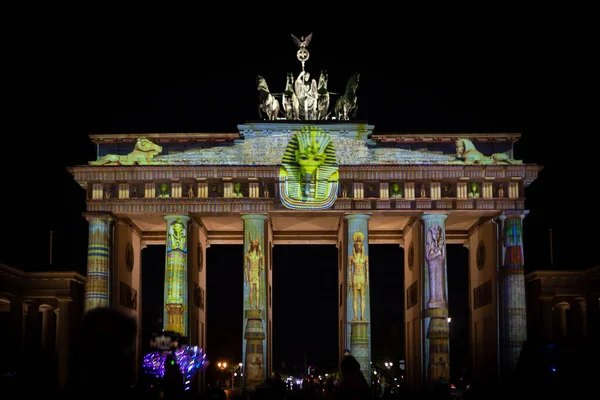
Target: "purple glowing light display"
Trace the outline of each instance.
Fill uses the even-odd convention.
[[[178,365],[184,380],[185,389],[188,390],[191,380],[195,374],[204,368],[206,364],[206,355],[200,347],[196,346],[182,346],[174,352],[174,358]],[[145,373],[159,379],[163,378],[165,373],[165,364],[168,352],[155,351],[145,355],[143,361],[143,369]]]

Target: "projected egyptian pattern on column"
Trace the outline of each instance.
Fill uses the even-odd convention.
[[[163,324],[166,331],[172,331],[187,336],[187,296],[187,229],[186,227],[189,217],[181,215],[164,216],[167,221],[166,258],[165,277],[165,301],[164,320]]]
[[[88,217],[89,223],[88,248],[87,261],[87,278],[85,294],[85,309],[86,311],[99,307],[109,307],[110,244],[110,225],[112,218],[105,216]]]
[[[513,373],[517,365],[520,353],[527,338],[526,301],[524,267],[522,218],[526,215],[519,213],[501,217],[504,227],[503,233],[504,261],[502,269],[503,277],[503,291],[502,295],[505,327],[504,364],[504,370],[508,373]]]
[[[265,262],[265,226],[266,215],[242,215],[244,223],[244,297],[244,332],[243,349],[245,382],[246,388],[252,389],[266,380],[266,371],[265,364],[267,347],[265,341],[266,335],[265,328],[267,316],[267,296]]]
[[[429,383],[441,378],[450,379],[449,352],[449,338],[447,288],[446,254],[445,221],[447,214],[430,214],[422,217],[425,222],[425,246],[426,274],[425,291],[426,338],[430,344],[426,350],[428,354],[427,365],[427,376]]]
[[[361,214],[351,214],[344,216],[348,222],[347,277],[347,321],[350,326],[348,330],[349,338],[348,342],[352,354],[359,362],[365,376],[370,376],[371,340],[370,335],[370,308],[369,275],[368,228],[369,215]]]

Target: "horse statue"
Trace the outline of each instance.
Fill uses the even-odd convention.
[[[357,100],[356,91],[358,86],[359,80],[360,75],[356,72],[349,80],[346,86],[345,93],[341,97],[337,99],[334,109],[335,115],[338,120],[346,120],[353,119],[356,117],[358,105],[357,104]]]
[[[294,78],[292,72],[288,72],[286,79],[286,85],[285,90],[282,95],[282,109],[286,120],[300,119],[299,101],[294,90]]]
[[[328,89],[328,74],[327,70],[322,70],[319,79],[317,93],[318,93],[317,102],[317,113],[316,120],[326,120],[328,116],[328,111],[330,103],[330,95]]]
[[[257,89],[259,92],[259,117],[263,119],[272,120],[276,120],[278,116],[280,108],[279,102],[270,92],[267,85],[266,81],[262,76],[258,75],[257,78]],[[264,114],[266,118],[262,116]]]
[[[301,71],[294,84],[295,92],[299,101],[300,115],[302,120],[316,120],[317,104],[317,84],[315,79],[310,80],[310,74],[306,71]]]

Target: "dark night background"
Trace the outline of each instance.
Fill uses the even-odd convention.
[[[64,269],[85,273],[87,244],[84,193],[64,168],[96,159],[88,133],[236,132],[237,124],[257,119],[256,75],[264,75],[272,92],[282,92],[286,71],[300,71],[290,33],[299,37],[314,32],[306,68],[316,80],[321,69],[329,70],[329,90],[340,93],[353,72],[360,72],[358,119],[374,124],[376,132],[521,132],[515,158],[545,166],[538,178],[526,191],[525,248],[526,273],[539,269],[583,269],[600,264],[599,252],[587,250],[597,221],[597,203],[589,187],[597,184],[597,132],[587,122],[592,107],[584,100],[589,69],[582,42],[575,40],[584,28],[571,29],[515,16],[497,23],[487,18],[422,19],[405,15],[390,23],[381,21],[376,28],[358,27],[360,18],[333,23],[312,22],[301,24],[268,23],[259,18],[221,21],[212,27],[204,26],[207,18],[172,30],[155,21],[105,19],[53,26],[33,38],[23,35],[26,45],[11,43],[5,51],[11,73],[6,76],[8,106],[2,142],[3,222],[0,262],[27,270]],[[303,368],[305,351],[309,362],[325,369],[337,365],[337,311],[336,252],[333,246],[276,246],[274,252],[274,361]],[[242,308],[242,246],[212,246],[207,255],[208,356],[238,362],[241,352]],[[373,357],[402,356],[403,249],[392,245],[370,246]],[[468,339],[467,249],[452,244],[448,253],[449,303],[453,324],[453,358],[465,353]],[[149,310],[162,305],[164,246],[151,246],[144,251],[144,330],[156,329],[159,323]],[[49,231],[53,231],[53,266],[48,267]],[[554,257],[551,265],[549,229],[553,231]]]

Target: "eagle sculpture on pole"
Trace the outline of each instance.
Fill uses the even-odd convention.
[[[304,71],[305,63],[309,57],[309,53],[307,49],[312,37],[312,32],[305,38],[303,35],[299,40],[295,35],[291,34],[293,42],[299,47],[297,54],[297,59],[301,62],[302,66],[302,71]]]

